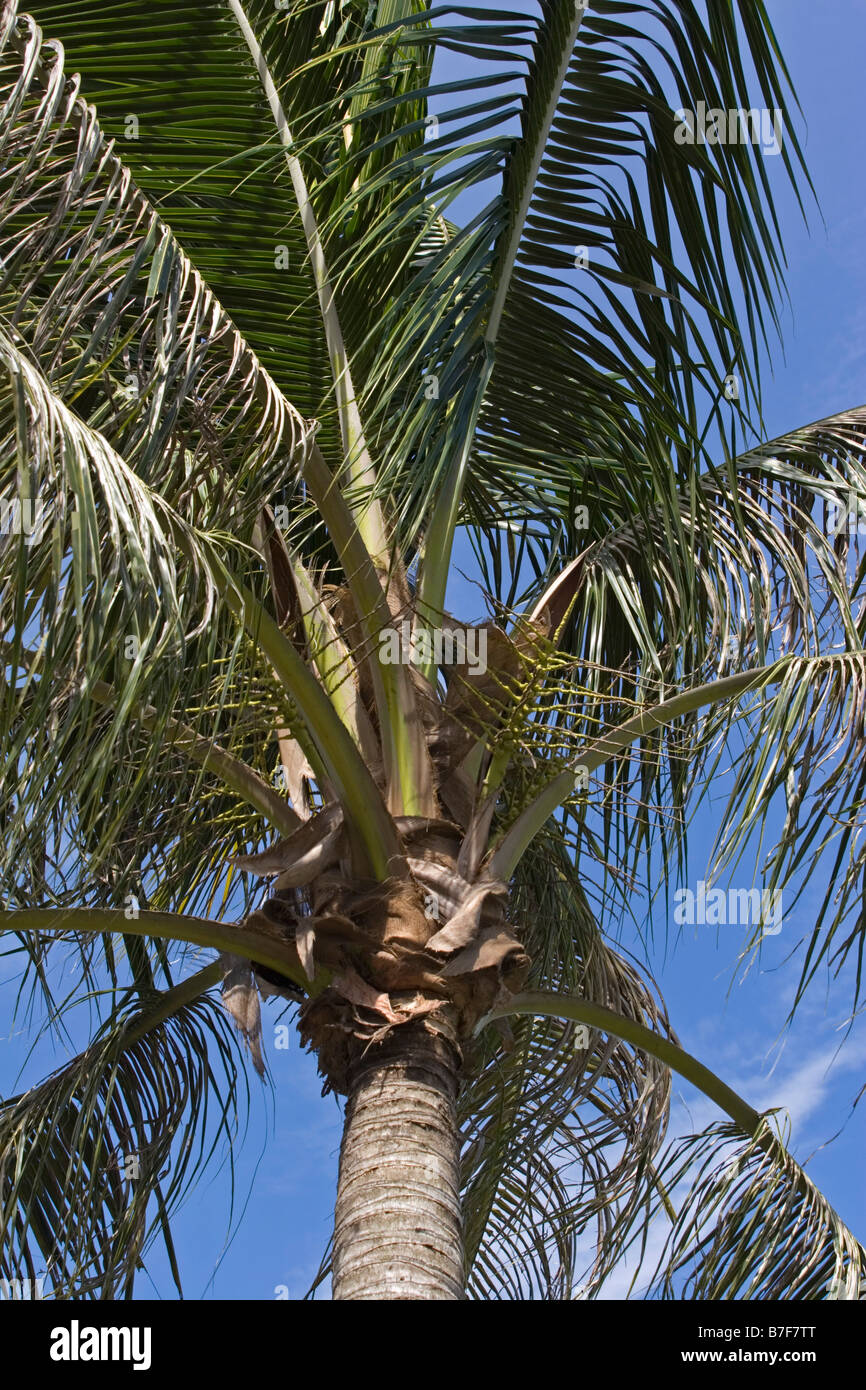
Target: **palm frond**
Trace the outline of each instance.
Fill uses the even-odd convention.
[[[636,1242],[640,1248],[631,1288],[637,1285],[654,1221],[671,1222],[647,1296],[701,1299],[847,1298],[859,1296],[866,1252],[790,1153],[773,1111],[762,1115],[672,1039],[645,1027],[631,1014],[617,1015],[586,997],[553,991],[525,992],[492,1010],[487,1021],[529,1014],[583,1021],[640,1044],[647,1054],[679,1071],[732,1117],[733,1123],[714,1124],[702,1133],[677,1140],[638,1177],[633,1201],[614,1214],[606,1254],[625,1255]],[[579,1293],[596,1294],[612,1262],[597,1261],[593,1279]],[[515,1203],[517,1213],[524,1216],[533,1209],[533,1193],[527,1183],[523,1204]],[[553,1192],[561,1185],[562,1170],[547,1175]]]
[[[82,1054],[24,1093],[0,1105],[0,1268],[7,1279],[34,1278],[40,1265],[47,1270],[47,1287],[54,1299],[131,1297],[136,1274],[154,1240],[162,1237],[178,1280],[169,1219],[194,1180],[236,1136],[236,1113],[240,1092],[236,1047],[225,1013],[202,990],[214,981],[212,967],[169,991],[133,993]]]
[[[679,1208],[646,1291],[646,1296],[696,1300],[799,1300],[858,1299],[866,1269],[866,1251],[784,1146],[782,1133],[774,1117],[765,1116],[756,1135],[747,1143],[732,1124],[720,1123],[674,1142],[658,1162],[659,1176]],[[657,1197],[649,1203],[657,1211]]]
[[[296,404],[304,417],[322,419],[323,440],[336,444],[339,438],[333,402],[328,402],[328,363],[324,337],[295,199],[272,120],[234,18],[224,0],[173,0],[156,14],[144,0],[89,5],[86,11],[68,0],[39,0],[28,8],[45,33],[64,44],[66,70],[80,74],[82,96],[98,108],[100,126],[122,160],[269,373]],[[279,15],[273,3],[257,4],[257,20]]]
[[[653,1183],[653,1160],[665,1137],[671,1074],[651,1056],[596,1029],[581,1030],[551,1019],[520,1018],[504,1049],[490,1029],[482,1035],[480,1056],[462,1091],[464,1209],[469,1291],[477,1298],[571,1298],[579,1287],[596,1289],[617,1260],[624,1233]],[[664,1009],[636,968],[604,942],[560,838],[551,830],[539,837],[520,865],[512,887],[511,915],[533,964],[527,987],[575,991],[672,1037]],[[584,1268],[586,1245],[594,1251]]]
[[[289,696],[257,648],[256,599],[216,602],[226,588],[225,549],[262,593],[264,570],[246,549],[264,504],[300,467],[312,430],[282,394],[118,160],[53,47],[46,47],[34,22],[7,4],[3,12],[2,259],[0,302],[3,366],[10,384],[0,416],[0,490],[6,514],[29,519],[0,536],[0,587],[13,639],[5,645],[2,683],[4,886],[7,901],[37,903],[189,905],[225,894],[225,861],[262,832],[257,813],[245,814],[217,776],[186,763],[185,751],[217,740],[228,758],[269,780],[281,729],[303,732]],[[257,704],[267,712],[268,751]],[[168,859],[173,879],[159,872]]]
[[[566,823],[579,854],[597,842],[600,862],[619,865],[622,884],[633,884],[648,853],[660,846],[666,883],[684,863],[688,823],[698,804],[695,792],[728,755],[734,763],[734,787],[720,823],[713,873],[735,862],[751,831],[758,831],[782,798],[788,810],[783,835],[764,867],[767,891],[774,893],[797,881],[797,897],[813,876],[823,849],[832,855],[830,878],[805,959],[804,982],[824,959],[839,965],[862,938],[858,884],[863,869],[858,828],[862,798],[860,746],[864,616],[859,534],[866,495],[866,412],[860,407],[775,439],[700,477],[678,503],[686,550],[673,544],[666,511],[651,511],[592,540],[560,577],[530,585],[534,617],[554,614],[562,659],[548,670],[545,712],[524,742],[523,800],[557,768],[600,770],[591,788],[569,786],[566,770],[559,775],[560,796],[568,796]],[[778,681],[746,705],[740,698],[763,667],[785,657]],[[637,729],[642,713],[681,696],[678,719]],[[619,727],[641,738],[616,752],[601,731]],[[702,713],[689,702],[701,689],[709,697]],[[684,622],[688,589],[693,595],[694,622]],[[713,693],[738,697],[716,704]]]

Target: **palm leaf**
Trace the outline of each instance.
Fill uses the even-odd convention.
[[[84,1052],[27,1092],[4,1101],[0,1110],[0,1267],[6,1278],[33,1277],[40,1264],[47,1268],[51,1297],[60,1298],[130,1296],[135,1273],[156,1238],[163,1237],[176,1278],[177,1272],[168,1219],[196,1178],[219,1153],[220,1141],[234,1142],[239,1085],[234,1042],[225,1016],[204,993],[220,969],[212,966],[171,991],[131,994]]]
[[[40,535],[4,534],[0,543],[0,580],[16,634],[4,654],[2,734],[9,775],[2,786],[6,894],[16,902],[75,902],[116,906],[129,898],[169,905],[224,893],[226,860],[261,830],[207,767],[178,772],[176,757],[224,735],[223,751],[235,769],[251,755],[264,781],[271,771],[250,704],[253,690],[268,710],[275,757],[278,728],[304,730],[284,682],[300,679],[304,703],[337,739],[349,737],[303,664],[250,592],[238,587],[222,563],[229,530],[240,543],[252,537],[263,504],[295,471],[311,429],[288,403],[117,159],[51,50],[42,50],[39,30],[7,8],[4,14],[4,231],[2,275],[3,361],[11,381],[2,418],[0,485],[4,501],[29,500],[42,509]],[[280,668],[279,682],[264,672],[259,636]],[[175,871],[167,904],[161,869],[167,857]],[[360,758],[344,745],[343,774],[353,759],[366,777]],[[379,797],[374,788],[364,796],[364,822]],[[234,549],[237,565],[250,564],[249,551]],[[108,687],[115,693],[108,712],[99,697]],[[200,792],[220,792],[208,807]],[[261,566],[250,575],[261,593]]]
[[[482,1035],[477,1074],[467,1079],[462,1092],[464,1208],[469,1292],[477,1298],[571,1298],[578,1287],[598,1288],[619,1257],[623,1234],[653,1187],[653,1162],[665,1136],[669,1103],[670,1073],[648,1054],[596,1029],[578,1030],[553,1020],[520,1018],[504,1053],[490,1029]],[[604,942],[560,838],[548,829],[521,863],[512,886],[512,914],[533,964],[527,987],[579,993],[672,1037],[664,1010],[636,968]],[[587,1242],[594,1250],[586,1267]]]
[[[651,1278],[646,1296],[703,1300],[814,1300],[859,1298],[866,1267],[866,1251],[802,1169],[785,1149],[776,1125],[766,1116],[752,1141],[746,1144],[735,1126],[719,1122],[701,1134],[687,1136],[672,1144],[659,1161],[658,1172],[670,1192],[680,1207]]]

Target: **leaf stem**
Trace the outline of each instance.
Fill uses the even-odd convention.
[[[0,910],[0,932],[36,932],[58,934],[66,932],[91,932],[154,937],[186,942],[241,957],[269,967],[290,979],[310,994],[318,994],[330,980],[330,971],[319,970],[314,982],[308,981],[293,943],[257,931],[214,920],[165,912],[144,911],[129,919],[121,909],[71,908],[67,909],[36,909]]]
[[[385,566],[389,551],[386,528],[379,503],[373,497],[375,471],[366,441],[357,403],[333,289],[310,197],[283,105],[258,39],[239,0],[229,0],[229,7],[236,19],[255,65],[283,147],[298,206],[316,286],[336,394],[343,447],[352,489],[367,496],[366,502],[354,509],[357,524],[372,557]]]
[[[631,1043],[652,1055],[689,1081],[722,1108],[748,1137],[756,1137],[763,1117],[701,1062],[674,1043],[641,1024],[614,1011],[577,996],[559,994],[552,991],[527,991],[516,995],[508,1002],[495,1008],[477,1024],[476,1032],[492,1020],[520,1014],[562,1018],[585,1024]]]

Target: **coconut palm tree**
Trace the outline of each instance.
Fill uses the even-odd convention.
[[[866,496],[863,409],[762,443],[756,362],[774,317],[782,258],[765,153],[757,143],[687,143],[675,109],[767,107],[786,116],[779,166],[802,183],[786,74],[761,0],[704,8],[691,0],[545,0],[526,15],[389,0],[33,3],[31,16],[6,0],[0,21],[0,296],[3,666],[2,927],[21,964],[19,1005],[38,1035],[61,1036],[70,1010],[89,1000],[96,1022],[86,1050],[0,1109],[3,1276],[31,1278],[42,1264],[54,1297],[126,1297],[153,1241],[172,1247],[171,1212],[205,1164],[234,1140],[247,1054],[263,1075],[262,1009],[293,1010],[328,1089],[347,1097],[330,1269],[338,1299],[572,1298],[580,1280],[592,1296],[659,1211],[670,1232],[653,1287],[691,1297],[815,1297],[857,1291],[865,1252],[784,1147],[782,1130],[681,1049],[651,979],[601,932],[596,911],[629,897],[642,856],[676,873],[692,803],[723,749],[736,747],[735,788],[721,829],[720,863],[730,862],[785,795],[788,818],[764,872],[771,891],[833,864],[823,912],[803,953],[803,991],[822,962],[861,949],[863,852],[854,814],[863,796],[864,625],[846,528],[827,521]],[[717,1101],[728,1119],[664,1149],[672,1068]],[[485,620],[463,626],[445,609],[457,532],[472,541],[488,605]]]

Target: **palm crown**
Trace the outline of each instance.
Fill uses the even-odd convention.
[[[672,1225],[657,1287],[701,1296],[820,1297],[828,1284],[857,1289],[864,1252],[761,1117],[680,1048],[652,984],[599,930],[589,885],[615,901],[643,856],[658,848],[665,875],[681,861],[690,795],[732,733],[746,731],[719,842],[731,859],[783,792],[788,816],[767,871],[771,889],[826,864],[825,825],[840,809],[830,888],[803,962],[803,990],[823,959],[860,948],[863,853],[849,809],[862,798],[863,618],[846,538],[826,515],[866,495],[861,409],[763,444],[755,430],[758,349],[774,322],[781,254],[765,162],[753,144],[680,144],[672,105],[789,110],[788,80],[761,3],[714,6],[555,1],[526,16],[387,1],[30,5],[34,19],[6,0],[0,22],[2,502],[17,524],[1,537],[4,930],[16,933],[23,980],[53,1030],[78,998],[54,998],[52,970],[72,952],[101,1017],[88,1050],[1,1110],[4,1273],[18,1275],[47,1261],[56,1296],[127,1293],[150,1241],[170,1237],[170,1210],[232,1123],[241,1071],[215,986],[262,1071],[260,995],[295,1001],[327,1086],[348,1095],[333,1257],[338,1297],[572,1296],[587,1231],[598,1233],[588,1278],[593,1292],[660,1206]],[[708,1092],[730,1119],[664,1152],[671,1066]],[[491,609],[486,622],[463,628],[444,608],[456,528],[471,537]],[[169,962],[168,941],[218,953],[194,973]],[[484,67],[470,82],[448,78],[455,51]],[[800,155],[789,121],[780,162],[794,179]],[[413,1134],[400,1106],[424,1110],[427,1138]],[[690,1173],[694,1183],[676,1211],[669,1194]]]

